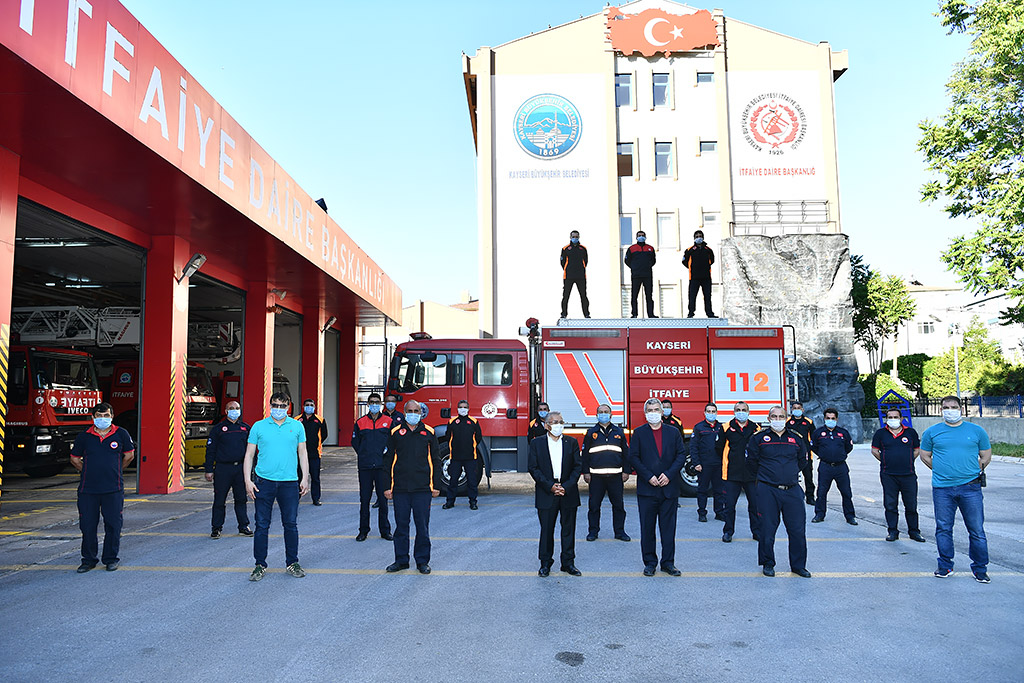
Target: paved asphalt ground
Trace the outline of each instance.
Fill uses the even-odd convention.
[[[249,583],[253,542],[241,536],[208,539],[211,489],[199,473],[189,473],[187,490],[170,496],[127,496],[121,570],[74,574],[79,558],[74,474],[34,481],[15,475],[5,477],[0,516],[0,681],[342,680],[482,681],[557,680],[1021,681],[1024,677],[1024,648],[1021,632],[1024,607],[1024,464],[999,461],[989,468],[986,509],[992,584],[974,582],[966,555],[966,530],[958,521],[956,572],[950,579],[935,579],[934,523],[927,471],[920,465],[922,526],[929,543],[886,542],[877,467],[866,446],[858,446],[851,458],[859,527],[845,525],[835,490],[825,524],[807,524],[810,580],[789,575],[784,536],[778,540],[779,574],[774,580],[760,576],[755,546],[742,524],[732,545],[721,543],[721,523],[697,523],[693,499],[684,499],[678,526],[677,563],[684,577],[642,577],[635,495],[627,495],[627,543],[612,540],[607,502],[599,541],[585,543],[585,495],[577,528],[577,563],[584,576],[537,577],[537,520],[526,475],[497,474],[474,513],[462,498],[454,510],[432,509],[433,574],[384,574],[394,547],[376,536],[357,544],[357,487],[351,450],[334,448],[324,459],[325,505],[316,509],[304,498],[299,517],[300,559],[309,576],[299,580],[282,573],[283,545],[277,513],[271,530],[270,571],[261,583]],[[227,530],[234,529],[229,504]]]

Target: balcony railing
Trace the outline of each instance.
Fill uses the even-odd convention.
[[[730,224],[732,236],[753,235],[764,235],[773,236],[791,234],[812,234],[838,232],[838,226],[830,218],[829,204],[827,200],[789,200],[785,201],[733,201],[733,220]]]

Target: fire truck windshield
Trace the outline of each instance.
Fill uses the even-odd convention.
[[[98,386],[95,371],[91,357],[77,354],[65,354],[57,351],[51,352],[33,351],[31,358],[32,367],[37,381],[38,388],[50,390],[61,390],[74,389],[97,390]]]
[[[421,358],[419,353],[402,353],[396,354],[392,367],[392,390],[403,392],[412,392],[426,386],[442,386],[448,384],[448,355],[443,353],[430,354],[437,357],[428,361]]]
[[[196,366],[188,366],[186,379],[187,393],[193,396],[214,396],[214,393],[211,381],[205,368]]]

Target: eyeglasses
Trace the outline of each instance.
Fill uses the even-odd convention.
[[[274,408],[287,408],[289,404],[271,403],[271,407]]]

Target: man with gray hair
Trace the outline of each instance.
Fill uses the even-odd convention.
[[[663,408],[660,400],[652,398],[647,400],[644,405],[646,423],[634,430],[629,449],[630,462],[637,473],[637,498],[641,529],[641,546],[645,576],[654,576],[658,563],[655,524],[660,532],[662,552],[661,569],[673,577],[682,575],[674,563],[677,506],[679,494],[679,475],[685,461],[685,454],[682,437],[678,429],[667,429],[662,426]]]
[[[554,532],[556,521],[561,520],[561,537],[560,570],[573,576],[580,576],[581,572],[575,567],[575,530],[577,513],[580,503],[578,483],[583,468],[577,439],[563,437],[564,421],[560,412],[552,411],[547,416],[545,421],[547,436],[534,438],[530,443],[528,462],[528,470],[535,482],[535,501],[541,529],[538,555],[541,565],[537,575],[547,577],[553,564]]]

